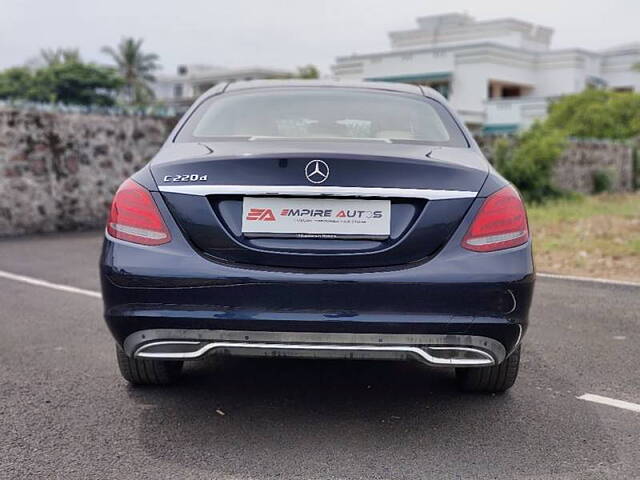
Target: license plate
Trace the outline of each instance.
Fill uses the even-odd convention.
[[[254,237],[340,238],[367,238],[384,239],[390,235],[390,200],[333,199],[326,198],[244,197],[243,202],[242,232],[245,236]]]

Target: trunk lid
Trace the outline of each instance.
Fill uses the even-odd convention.
[[[280,141],[259,139],[255,141],[230,142],[226,141],[209,144],[180,143],[167,145],[152,162],[151,171],[174,218],[196,249],[214,260],[271,267],[340,269],[393,266],[421,261],[435,254],[448,240],[462,219],[488,175],[488,164],[474,150],[372,141]],[[390,201],[390,235],[383,239],[306,238],[250,237],[242,233],[243,201],[244,196],[259,197],[322,198],[326,196],[348,199],[381,199]],[[320,159],[329,169],[329,176],[321,183],[311,183],[304,172],[308,163]]]

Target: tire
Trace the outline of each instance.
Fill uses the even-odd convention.
[[[517,378],[520,360],[520,345],[514,352],[499,365],[488,367],[466,368],[456,368],[456,375],[459,387],[464,391],[469,392],[496,393],[504,392],[513,386]]]
[[[123,378],[133,385],[166,385],[174,382],[180,377],[183,365],[183,361],[170,361],[143,359],[136,359],[128,357],[124,351],[118,346],[116,346],[116,356],[119,369]]]

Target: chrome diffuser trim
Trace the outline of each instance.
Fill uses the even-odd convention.
[[[147,352],[148,349],[165,346],[173,346],[186,343],[195,344],[200,342],[168,341],[159,341],[145,344],[135,351],[134,357],[150,359],[165,359],[186,360],[199,358],[216,349],[232,350],[260,350],[274,353],[284,351],[306,351],[320,353],[329,351],[350,353],[359,352],[388,352],[415,355],[421,360],[431,365],[438,366],[490,366],[495,364],[494,358],[488,353],[480,349],[469,347],[430,346],[423,347],[412,346],[358,345],[314,344],[255,343],[251,342],[226,342],[222,341],[206,343],[196,350],[181,352]],[[450,358],[442,357],[428,353],[426,349],[441,352],[463,352],[475,354],[479,358]]]
[[[203,196],[212,195],[262,195],[285,196],[321,196],[354,197],[408,198],[420,198],[430,200],[456,199],[463,198],[475,198],[479,192],[456,190],[412,189],[398,188],[370,187],[311,186],[306,185],[298,186],[266,185],[162,185],[158,187],[160,192]]]

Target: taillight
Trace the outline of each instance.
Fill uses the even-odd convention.
[[[462,242],[462,246],[469,250],[480,252],[489,252],[514,247],[528,242],[529,234],[526,213],[522,200],[514,187],[509,185],[489,196],[482,205]]]
[[[166,243],[171,240],[170,234],[150,193],[143,187],[129,178],[118,189],[113,200],[107,224],[107,230],[110,235],[118,239],[144,245],[158,245]]]

